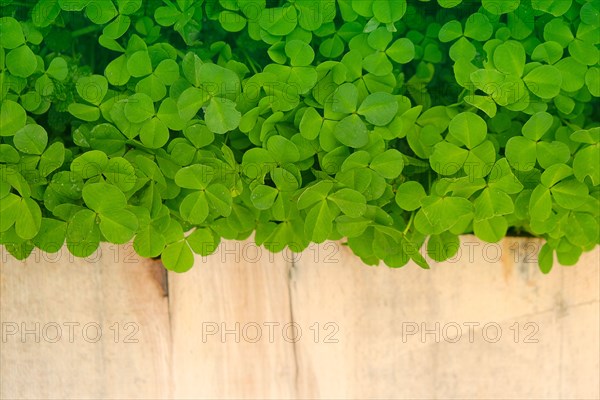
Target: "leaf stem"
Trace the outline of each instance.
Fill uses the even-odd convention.
[[[71,32],[71,37],[73,38],[81,36],[101,30],[104,26],[97,25],[93,25]]]
[[[247,51],[246,50],[242,48],[242,52],[245,56],[250,66],[255,74],[259,73],[259,72],[256,67],[255,63],[251,58]]]
[[[406,235],[411,227],[414,220],[414,218],[416,213],[412,212],[406,227],[403,232],[403,235]]]

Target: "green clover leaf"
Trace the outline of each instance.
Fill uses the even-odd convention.
[[[87,206],[91,209],[98,212],[102,212],[115,209],[124,209],[127,203],[126,198],[122,191],[117,188],[116,186],[105,183],[94,183],[84,186],[82,194],[83,198]]]
[[[100,230],[96,221],[96,214],[92,211],[83,209],[79,211],[72,216],[67,226],[66,239],[68,250],[74,255],[80,257],[87,257],[94,253],[98,247],[100,242]]]
[[[236,129],[238,127],[241,120],[241,113],[236,108],[236,104],[231,100],[223,98],[217,98],[213,97],[210,101],[206,109],[206,116],[205,116],[207,127],[216,134],[224,134],[229,131]]]
[[[344,214],[354,218],[362,216],[366,211],[366,199],[362,194],[352,189],[345,188],[337,191],[329,195],[328,198],[336,204]]]
[[[553,66],[547,65],[542,65],[530,71],[523,79],[529,90],[540,98],[545,99],[556,97],[560,92],[563,80],[560,70]]]
[[[25,42],[25,37],[21,26],[18,21],[11,17],[2,17],[0,20],[0,47],[7,49],[14,49],[24,44]]]
[[[5,61],[9,72],[13,75],[22,78],[27,78],[32,75],[33,75],[36,70],[38,61],[35,54],[31,49],[31,48],[24,44],[9,51],[6,55]]]
[[[494,64],[499,71],[506,74],[511,74],[521,77],[523,74],[526,59],[525,50],[522,44],[516,41],[508,41],[496,47],[494,54]]]
[[[457,140],[468,148],[472,149],[482,143],[485,139],[487,135],[487,126],[484,120],[476,114],[467,112],[456,115],[449,124],[449,134],[453,136]]]
[[[399,207],[404,210],[408,211],[412,211],[416,210],[421,207],[421,200],[426,197],[426,193],[423,187],[419,182],[413,181],[409,181],[399,186],[396,193],[395,200]]]
[[[520,0],[505,0],[501,1],[495,0],[482,0],[482,5],[485,10],[494,15],[499,15],[511,12],[517,9],[520,3]]]
[[[554,123],[552,116],[546,112],[540,112],[533,115],[525,124],[522,129],[523,136],[531,140],[536,141],[540,140],[548,131]]]
[[[298,23],[298,15],[295,7],[276,7],[278,8],[265,9],[260,15],[258,22],[261,28],[273,35],[280,36],[285,36],[292,32]]]
[[[400,152],[394,149],[390,149],[374,157],[369,166],[373,170],[386,179],[394,179],[400,176],[404,168],[404,157]]]
[[[337,113],[350,114],[356,112],[357,109],[358,97],[359,94],[356,86],[350,83],[345,83],[340,85],[333,94],[332,103],[332,110]],[[319,125],[321,123],[319,119]],[[314,120],[315,118],[311,116]]]
[[[162,253],[161,258],[163,264],[168,270],[180,273],[185,272],[192,268],[194,262],[194,258],[192,250],[186,241],[182,240],[166,246]]]
[[[368,130],[365,124],[357,114],[353,114],[347,117],[346,117],[336,124],[334,131],[335,137],[343,144],[350,147],[357,148],[365,146],[368,142]]]
[[[378,93],[373,93],[366,97],[357,111],[358,114],[364,116],[367,121],[373,125],[382,126],[389,124],[396,115],[398,108],[398,104],[394,96],[388,93],[382,92],[376,92]]]
[[[36,246],[42,250],[49,253],[56,253],[62,249],[66,236],[67,224],[66,222],[50,218],[42,218],[39,232],[38,232],[33,241]]]
[[[77,83],[77,91],[83,100],[95,105],[100,105],[106,94],[108,90],[108,82],[104,76],[98,75],[91,75],[93,76],[80,78]]]
[[[23,153],[41,155],[44,151],[48,142],[48,135],[46,131],[42,126],[35,124],[29,124],[24,127],[15,133],[13,140],[15,147]]]
[[[155,111],[154,104],[152,100],[148,95],[142,93],[138,93],[131,96],[126,100],[124,110],[125,117],[132,123],[141,123],[149,119],[155,115]]]

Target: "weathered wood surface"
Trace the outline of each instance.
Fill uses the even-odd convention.
[[[0,399],[81,399],[120,398],[145,399],[165,397],[171,393],[172,381],[170,374],[171,341],[168,314],[168,302],[161,283],[163,274],[158,264],[135,257],[131,248],[105,245],[96,254],[85,260],[73,259],[65,249],[54,255],[36,253],[25,262],[2,259],[0,266],[0,320],[2,324],[2,336],[0,343]],[[18,332],[11,334],[16,324]],[[25,329],[33,332],[24,335]]]
[[[169,274],[169,290],[173,345],[174,399],[255,398],[270,398],[277,399],[294,397],[296,369],[293,348],[285,341],[275,340],[271,344],[263,331],[260,340],[256,340],[257,334],[256,323],[262,331],[264,322],[284,323],[291,320],[288,281],[289,267],[279,255],[269,255],[263,249],[258,258],[257,247],[251,243],[225,242],[214,256],[203,259],[199,256],[196,267],[187,274]]]
[[[29,258],[24,264],[4,255],[0,267],[0,319],[3,325],[0,346],[0,399],[62,398],[172,398],[176,399],[259,398],[393,399],[476,398],[596,399],[600,397],[600,292],[600,249],[584,255],[576,268],[556,268],[548,277],[540,274],[534,261],[539,242],[506,238],[500,245],[486,245],[469,236],[463,238],[460,257],[423,271],[413,264],[399,270],[364,266],[344,247],[332,242],[316,246],[294,257],[285,254],[273,255],[249,243],[225,242],[213,257],[198,258],[196,267],[186,275],[169,274],[166,283],[157,262],[133,258],[130,249],[103,246],[102,257],[86,261],[70,259],[66,252],[54,261],[49,255]],[[78,322],[73,343],[69,343],[67,326],[63,326],[63,337],[53,344],[52,323]],[[98,343],[88,343],[80,328],[95,321],[104,331]],[[35,335],[8,334],[11,329],[25,322],[30,330],[35,322],[41,323],[40,343],[35,343]],[[138,325],[137,343],[123,343],[127,321]],[[119,343],[114,343],[114,322],[120,322]]]

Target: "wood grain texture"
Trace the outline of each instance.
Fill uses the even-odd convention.
[[[0,343],[0,398],[14,399],[49,398],[122,398],[223,399],[228,398],[377,399],[485,398],[600,399],[600,301],[600,247],[584,255],[576,267],[558,267],[546,276],[539,273],[535,261],[541,241],[509,238],[498,244],[485,244],[471,236],[464,236],[459,256],[424,271],[412,264],[400,269],[364,266],[345,246],[333,242],[315,246],[292,258],[289,254],[273,255],[249,242],[224,242],[214,256],[197,258],[195,268],[183,275],[168,273],[168,286],[156,262],[136,259],[129,250],[104,246],[100,259],[84,261],[61,258],[52,263],[47,256],[21,263],[7,257],[0,266],[0,320],[4,322],[69,322],[99,322],[104,330],[101,341],[91,344],[76,335],[74,344],[63,338],[59,343],[33,342],[30,334],[23,343],[19,333]],[[139,344],[115,343],[109,326],[116,322],[137,321]]]
[[[356,262],[350,250],[340,245],[335,261],[326,264],[320,259],[303,258],[294,266],[292,300],[295,320],[302,325],[316,321],[336,323],[338,343],[316,343],[308,339],[298,343],[298,352],[301,356],[299,369],[300,397],[341,398],[381,399],[482,398],[490,399],[521,398],[551,399],[560,398],[596,398],[600,397],[599,368],[599,251],[586,254],[576,268],[559,268],[546,277],[538,271],[535,256],[541,242],[507,239],[497,245],[487,245],[470,236],[462,237],[462,254],[451,262],[433,264],[430,271],[422,271],[415,264],[396,271],[385,266],[365,267]],[[473,328],[473,340],[469,336],[469,326]],[[498,326],[502,335],[496,338]],[[457,340],[458,329],[463,335]],[[410,329],[419,329],[414,335]]]
[[[85,260],[72,258],[65,249],[54,255],[35,253],[25,263],[3,257],[0,267],[0,315],[3,336],[0,345],[0,399],[114,399],[119,398],[144,399],[166,397],[171,393],[170,358],[170,336],[167,299],[162,288],[160,263],[138,258],[130,247],[103,245],[97,253]],[[19,332],[13,335],[6,334],[14,328],[17,324]],[[23,335],[24,328],[32,330],[31,334]],[[61,336],[57,338],[57,325],[61,331]]]
[[[217,398],[292,398],[295,393],[296,365],[294,361],[293,347],[280,336],[281,326],[291,321],[290,309],[289,270],[288,264],[282,255],[274,255],[258,248],[250,242],[224,242],[213,256],[207,258],[197,257],[195,268],[185,275],[169,274],[169,285],[173,348],[174,399]],[[273,329],[273,341],[269,336],[269,326]]]

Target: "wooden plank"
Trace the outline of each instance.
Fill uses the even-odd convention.
[[[289,297],[289,265],[281,254],[274,255],[248,241],[244,242],[226,242],[222,243],[215,254],[207,258],[197,257],[195,266],[190,272],[180,275],[169,273],[169,286],[173,347],[173,374],[175,378],[174,395],[175,399],[260,398],[282,399],[295,397],[296,367],[292,345],[282,338],[282,327],[291,321]]]
[[[392,398],[598,398],[599,382],[598,351],[598,310],[599,298],[598,249],[584,257],[576,268],[560,268],[545,277],[538,270],[534,258],[541,241],[508,238],[498,245],[487,245],[470,236],[462,237],[462,255],[453,261],[433,265],[431,271],[422,271],[414,263],[398,270],[364,266],[342,245],[328,264],[323,259],[324,250],[310,252],[314,256],[300,258],[293,268],[292,301],[294,320],[303,327],[320,323],[319,340],[300,340],[297,344],[300,397],[381,399]],[[332,338],[338,343],[327,343],[324,334],[333,332],[332,326],[339,329]],[[501,330],[502,336],[496,340],[496,328]],[[470,326],[473,330],[473,342],[469,337]],[[459,328],[462,334],[456,341]],[[323,328],[329,322],[329,331]]]
[[[585,255],[575,268],[558,268],[546,277],[538,272],[534,257],[541,241],[507,239],[498,245],[485,244],[469,236],[464,236],[460,255],[425,272],[412,264],[400,270],[364,266],[346,248],[334,242],[312,247],[295,257],[271,254],[249,242],[224,242],[213,257],[197,258],[195,268],[183,275],[168,273],[169,298],[164,297],[159,264],[124,256],[132,251],[121,249],[115,260],[114,247],[104,246],[102,259],[84,262],[63,256],[54,261],[43,255],[21,264],[10,259],[0,265],[0,321],[43,325],[55,322],[99,322],[104,330],[101,341],[89,344],[77,329],[74,344],[65,339],[50,344],[41,333],[41,343],[32,342],[36,335],[8,335],[6,342],[0,342],[0,398],[209,398],[413,398],[598,398],[599,292],[600,249]],[[138,344],[113,343],[112,323],[138,322]],[[454,343],[458,325],[463,335]],[[469,337],[469,326],[473,327],[473,341]],[[503,334],[496,342],[497,327]]]
[[[596,251],[584,254],[577,266],[571,268],[563,269],[562,273],[564,277],[560,300],[562,304],[560,316],[562,323],[560,350],[562,358],[560,376],[561,398],[594,399],[600,399],[600,340],[598,332],[600,328],[600,304],[598,300],[600,289],[600,252],[597,247]]]
[[[0,317],[3,337],[0,343],[0,398],[17,399],[71,398],[75,399],[124,398],[164,398],[170,394],[170,335],[168,320],[168,305],[162,285],[162,268],[158,262],[138,258],[131,247],[120,247],[104,245],[96,254],[84,260],[73,258],[66,249],[54,255],[36,253],[25,262],[17,262],[1,249],[2,257],[0,264]],[[24,334],[25,329],[32,330],[31,334]]]

